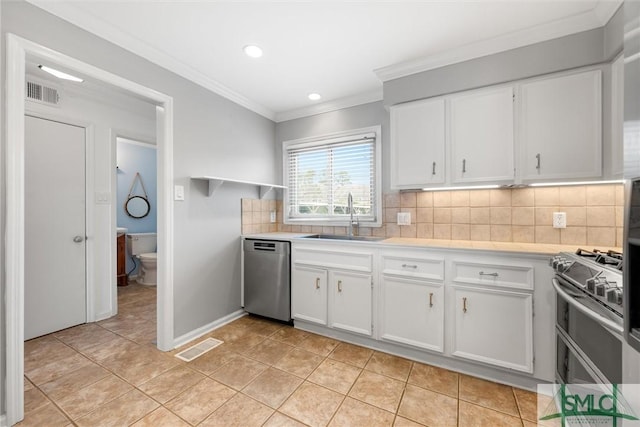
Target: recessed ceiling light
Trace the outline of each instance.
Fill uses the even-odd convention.
[[[80,78],[63,72],[43,65],[38,65],[38,66],[41,70],[53,75],[58,78],[66,80],[68,80],[76,82],[83,82],[84,80]]]
[[[313,101],[316,101],[321,99],[321,95],[317,93],[310,93],[308,96],[309,99]]]
[[[248,45],[243,48],[246,55],[253,58],[258,58],[262,56],[263,52],[261,48],[257,46],[253,45]]]

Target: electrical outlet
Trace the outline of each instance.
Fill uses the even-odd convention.
[[[275,223],[276,221],[276,212],[274,211],[270,211],[270,221],[271,223]]]
[[[564,212],[554,212],[553,215],[553,228],[566,228],[567,224],[566,213]]]
[[[397,215],[397,224],[400,225],[411,225],[411,216],[410,212],[399,212]]]
[[[110,204],[110,193],[108,192],[96,192],[95,195],[95,203],[98,204]]]

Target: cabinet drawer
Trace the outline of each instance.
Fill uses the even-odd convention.
[[[533,289],[534,277],[534,273],[533,266],[521,265],[505,265],[469,262],[463,261],[453,261],[452,266],[454,282],[462,283],[486,285],[525,289]]]
[[[373,257],[372,253],[364,252],[360,252],[356,249],[348,252],[324,248],[320,249],[312,247],[295,247],[293,255],[293,260],[295,264],[345,269],[357,271],[368,272],[372,272]]]
[[[419,258],[415,257],[393,256],[384,255],[382,258],[382,265],[383,273],[387,275],[403,276],[408,277],[428,279],[440,281],[444,280],[444,259],[439,259]]]

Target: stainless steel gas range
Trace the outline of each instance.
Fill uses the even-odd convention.
[[[557,380],[563,383],[621,383],[622,379],[623,302],[623,255],[613,251],[604,252],[579,250],[575,253],[561,253],[549,260],[556,273],[552,283],[556,293],[556,327],[557,357],[556,372]]]

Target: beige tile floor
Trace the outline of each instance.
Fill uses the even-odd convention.
[[[25,419],[20,426],[268,426],[446,426],[534,426],[536,417],[536,394],[494,383],[308,333],[252,316],[243,317],[206,335],[223,340],[224,344],[188,364],[172,356],[177,352],[163,353],[155,349],[155,289],[136,285],[119,289],[119,313],[116,317],[92,324],[83,325],[25,342]]]

